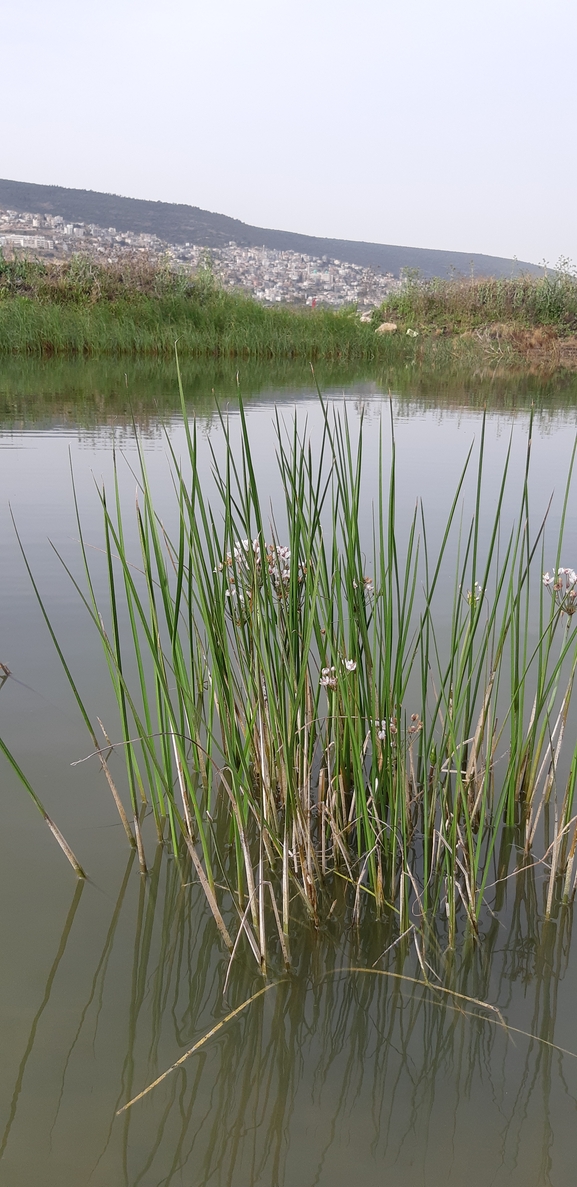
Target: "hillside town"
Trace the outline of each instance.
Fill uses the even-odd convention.
[[[152,234],[120,232],[114,227],[105,228],[92,224],[66,222],[62,216],[0,209],[0,250],[5,258],[18,254],[40,258],[65,260],[78,253],[111,263],[119,260],[125,255],[141,255],[166,262],[176,268],[186,268],[193,272],[203,267],[210,267],[220,282],[227,288],[244,290],[264,304],[321,305],[337,307],[350,304],[369,309],[379,305],[389,293],[400,287],[402,282],[393,275],[339,260],[268,248],[242,247],[232,241],[224,248],[206,248],[192,243],[178,244],[167,242]]]

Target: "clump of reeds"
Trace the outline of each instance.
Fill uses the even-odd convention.
[[[456,277],[448,280],[436,279],[428,281],[410,277],[401,289],[387,297],[381,309],[382,317],[397,319],[410,327],[434,328],[451,334],[493,325],[523,329],[543,327],[562,333],[574,333],[577,328],[577,273],[565,262],[553,270],[545,270],[541,276],[524,275],[509,278],[475,277]]]
[[[364,912],[397,912],[400,925],[441,915],[453,943],[461,922],[476,934],[484,907],[496,902],[510,870],[497,863],[497,841],[507,829],[514,869],[540,861],[548,878],[547,912],[556,894],[568,902],[575,890],[577,748],[568,727],[577,657],[577,574],[560,566],[570,475],[557,540],[546,548],[554,567],[544,578],[545,525],[530,516],[530,438],[516,517],[510,517],[508,458],[497,487],[496,509],[485,509],[484,434],[476,465],[474,506],[468,523],[459,509],[472,454],[465,461],[438,548],[433,550],[420,502],[402,538],[397,519],[394,432],[389,469],[382,448],[370,530],[359,521],[364,458],[362,422],[354,440],[345,412],[324,406],[321,439],[313,444],[296,420],[287,429],[277,416],[277,459],[281,498],[275,518],[265,511],[259,491],[249,430],[240,404],[240,447],[223,418],[224,461],[214,464],[214,495],[210,499],[199,480],[196,422],[189,423],[181,390],[188,456],[183,466],[169,446],[176,510],[171,525],[159,520],[141,451],[137,518],[141,557],[128,556],[118,481],[111,495],[101,490],[110,599],[107,621],[97,601],[79,519],[87,586],[77,587],[101,639],[117,702],[130,808],[126,808],[107,767],[108,737],[101,743],[66,667],[128,836],[147,870],[140,818],[150,804],[159,838],[177,856],[187,850],[224,941],[232,951],[243,936],[264,969],[272,927],[289,965],[291,921],[298,906],[318,925],[332,912],[337,882],[349,887],[352,922]],[[448,565],[454,569],[448,621],[445,575]]]

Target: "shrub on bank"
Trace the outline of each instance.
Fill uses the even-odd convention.
[[[379,311],[381,319],[396,320],[410,324],[441,329],[448,333],[460,332],[496,323],[517,325],[521,327],[554,327],[559,333],[574,333],[577,329],[577,275],[567,268],[561,268],[538,277],[525,275],[509,279],[481,278],[438,279],[424,282],[414,279],[408,282],[402,290],[389,296]]]

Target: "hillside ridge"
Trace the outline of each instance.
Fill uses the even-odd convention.
[[[287,231],[256,227],[229,216],[211,212],[192,205],[130,198],[96,191],[0,179],[0,207],[18,211],[62,215],[65,219],[105,226],[112,225],[119,231],[130,231],[153,234],[166,241],[177,244],[190,243],[209,248],[223,248],[232,240],[240,246],[259,247],[300,252],[310,256],[324,256],[399,275],[402,268],[418,269],[422,278],[447,277],[453,274],[507,277],[521,273],[539,273],[542,269],[531,263],[482,254],[411,247],[313,236]]]

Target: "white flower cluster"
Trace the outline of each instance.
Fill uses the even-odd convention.
[[[573,615],[577,610],[577,574],[574,569],[560,567],[551,574],[547,571],[543,576],[543,583],[549,590],[559,609],[569,615]]]
[[[260,544],[257,537],[251,543],[249,540],[235,541],[233,549],[233,553],[227,553],[224,561],[219,563],[213,572],[221,572],[227,567],[234,567],[239,571],[245,570],[248,572],[250,563],[249,559],[252,552],[258,566],[260,563]]]
[[[232,554],[227,552],[224,563],[223,561],[218,566],[218,571],[222,571],[225,566],[248,567],[251,554],[255,557],[256,562],[260,564],[260,544],[258,536],[251,541],[247,539],[235,541]]]
[[[224,595],[235,608],[244,610],[251,600],[255,583],[259,587],[267,576],[275,593],[279,598],[287,591],[291,578],[291,550],[286,546],[271,544],[267,546],[263,554],[258,536],[251,541],[247,539],[235,541],[232,553],[227,553],[225,559],[216,566],[215,572],[226,572],[229,586]],[[296,575],[297,585],[302,587],[306,574],[306,564],[299,562]]]
[[[377,731],[377,736],[378,740],[382,741],[386,740],[388,732],[394,737],[397,733],[397,727],[396,718],[392,717],[387,723],[387,719],[376,720],[372,723]]]
[[[392,717],[387,721],[386,719],[376,720],[372,722],[377,732],[377,737],[379,741],[385,741],[389,734],[393,743],[396,739],[398,730],[396,717]],[[408,734],[412,741],[414,736],[422,727],[422,722],[418,714],[414,713],[411,716],[411,724],[408,730]]]
[[[322,668],[319,682],[322,687],[334,690],[337,686],[337,674],[335,666]],[[357,666],[356,660],[348,659],[342,661],[344,667],[347,672],[351,673],[355,671]]]
[[[321,686],[326,688],[335,689],[337,685],[336,669],[333,665],[332,667],[325,667],[321,669],[321,674],[319,682]]]
[[[355,580],[353,582],[353,586],[355,589],[359,588],[359,584],[367,600],[370,601],[374,595],[374,586],[373,579],[368,576],[363,576],[360,583]]]
[[[260,563],[260,544],[257,537],[252,542],[247,539],[235,541],[232,554],[227,552],[224,562],[220,562],[214,571],[221,572],[226,569],[229,587],[224,593],[231,611],[240,614],[245,613],[247,600],[250,602],[250,593],[252,585],[253,565],[258,570]]]
[[[268,545],[266,557],[269,576],[276,593],[280,596],[290,583],[291,577],[291,551],[288,546]],[[299,561],[296,572],[297,585],[301,587],[306,575],[306,565]]]
[[[469,605],[476,605],[481,599],[483,595],[483,589],[479,582],[475,582],[472,590],[467,591],[466,599]]]

